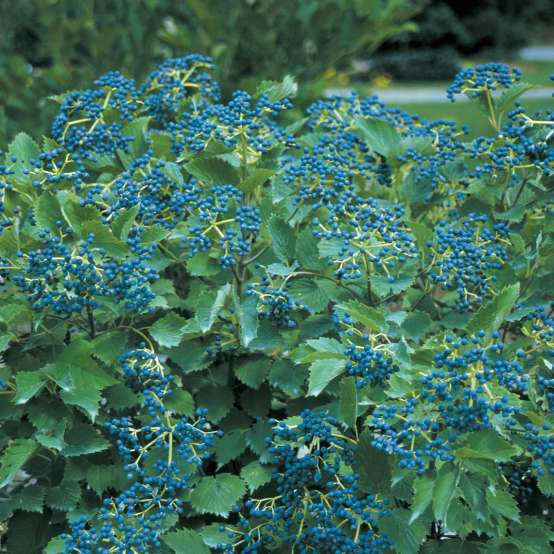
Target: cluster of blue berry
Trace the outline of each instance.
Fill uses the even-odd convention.
[[[386,206],[381,204],[374,198],[364,198],[356,196],[349,198],[346,195],[329,208],[329,216],[325,222],[321,222],[319,218],[314,219],[314,236],[325,241],[333,241],[336,245],[336,254],[329,259],[329,265],[334,267],[334,273],[338,278],[356,280],[364,275],[368,276],[375,271],[386,274],[390,282],[394,282],[395,278],[407,260],[417,254],[417,247],[403,220],[404,210],[401,205]]]
[[[353,468],[357,442],[340,433],[338,421],[326,414],[304,410],[295,422],[274,422],[273,437],[268,438],[276,496],[259,499],[252,498],[245,503],[249,519],[243,519],[245,530],[229,531],[229,542],[224,549],[225,553],[244,552],[260,554],[275,544],[284,543],[295,552],[306,554],[313,552],[332,554],[338,553],[373,554],[386,551],[391,544],[387,536],[379,531],[379,518],[388,516],[388,500],[371,495],[365,495],[360,489],[358,476],[355,471],[345,472],[344,467]]]
[[[501,268],[508,258],[509,228],[505,223],[488,224],[488,217],[484,214],[472,213],[462,219],[454,212],[451,218],[438,221],[434,239],[427,243],[434,256],[429,274],[432,281],[441,285],[445,290],[454,289],[458,295],[458,306],[460,310],[467,310],[479,305],[482,301],[493,289],[491,284],[496,280],[495,271]]]
[[[279,325],[291,329],[296,327],[296,322],[292,315],[294,311],[304,310],[304,307],[301,302],[293,300],[290,294],[287,290],[291,285],[290,278],[294,276],[294,272],[285,277],[279,276],[268,273],[263,276],[259,282],[250,282],[245,292],[249,296],[253,296],[257,298],[257,312],[260,317],[274,321]]]
[[[140,255],[114,259],[106,254],[105,249],[93,247],[95,239],[94,234],[90,234],[86,240],[78,242],[71,248],[63,242],[64,234],[72,234],[71,228],[60,229],[60,237],[56,236],[46,227],[38,234],[45,247],[19,255],[26,263],[19,274],[14,275],[13,280],[28,297],[34,309],[39,310],[49,307],[55,314],[66,315],[97,307],[100,298],[108,298],[117,303],[124,302],[126,308],[132,311],[140,311],[147,308],[154,296],[148,284],[155,281],[159,278],[158,272],[147,263],[152,251],[140,250]]]
[[[373,442],[374,446],[388,453],[399,456],[401,467],[414,468],[420,474],[424,473],[430,462],[437,458],[444,461],[453,459],[453,448],[460,436],[468,432],[492,428],[493,421],[507,429],[515,428],[519,424],[514,417],[520,410],[510,399],[510,393],[526,394],[530,378],[519,359],[505,359],[502,355],[504,346],[497,331],[490,342],[486,342],[484,332],[472,337],[455,338],[446,336],[446,348],[435,356],[434,367],[420,378],[410,397],[399,403],[392,400],[377,406],[372,415],[371,424],[376,434]]]
[[[447,96],[451,101],[455,101],[455,95],[461,93],[468,94],[474,97],[478,97],[484,94],[493,92],[499,89],[507,88],[521,79],[521,70],[516,67],[511,67],[502,63],[487,63],[467,68],[459,72],[452,83],[447,90]]]
[[[191,466],[200,467],[209,456],[216,436],[221,432],[211,430],[207,423],[202,410],[197,411],[195,421],[176,415],[163,404],[175,390],[174,380],[155,353],[143,344],[137,349],[121,355],[120,363],[126,380],[131,387],[142,394],[148,417],[133,418],[129,417],[114,418],[106,424],[107,431],[116,437],[116,444],[128,478],[131,482],[130,486],[117,496],[105,498],[95,526],[82,519],[73,523],[71,535],[64,535],[66,541],[65,552],[88,554],[119,552],[150,553],[161,547],[160,535],[164,532],[167,517],[184,512],[183,492],[190,484]]]
[[[294,145],[294,139],[288,132],[277,124],[274,119],[279,112],[291,107],[290,100],[285,99],[271,103],[266,95],[261,95],[254,104],[251,96],[246,91],[236,91],[227,105],[216,103],[207,105],[202,109],[195,109],[182,114],[174,123],[170,123],[167,128],[172,138],[172,149],[180,157],[203,151],[209,142],[215,141],[231,150],[238,150],[241,164],[245,165],[258,158],[277,144]]]

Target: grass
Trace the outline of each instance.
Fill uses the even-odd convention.
[[[388,104],[400,108],[405,111],[416,114],[428,119],[446,119],[466,124],[470,129],[470,134],[468,138],[491,135],[493,131],[487,119],[476,104],[469,102],[448,103],[441,103],[414,104],[406,103]],[[519,61],[508,62],[522,68],[522,80],[537,86],[548,87],[554,87],[554,82],[548,78],[554,73],[554,61]],[[550,98],[543,99],[528,99],[521,102],[529,113],[554,108],[554,99]],[[444,90],[448,87],[449,82],[421,82],[399,83],[394,82],[392,86],[403,89],[418,88],[430,88]],[[362,95],[379,94],[379,89],[367,84],[360,84],[353,87]],[[474,60],[463,64],[467,66],[485,62],[482,60]]]
[[[473,138],[477,136],[485,136],[493,134],[493,130],[487,119],[477,105],[467,102],[463,103],[441,103],[419,104],[398,104],[399,108],[410,113],[414,113],[428,119],[446,119],[454,121],[460,124],[464,123],[469,127],[470,131],[468,138]],[[553,107],[554,101],[547,99],[542,100],[532,99],[521,102],[528,112],[532,113]]]

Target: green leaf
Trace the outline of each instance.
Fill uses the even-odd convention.
[[[435,483],[434,479],[428,476],[423,476],[415,478],[413,486],[414,492],[414,497],[411,509],[411,516],[409,522],[410,524],[417,520],[425,511],[431,503],[433,496],[433,490]]]
[[[250,492],[251,493],[271,481],[272,475],[272,471],[270,467],[262,465],[257,461],[252,461],[241,469],[240,475],[247,485]]]
[[[393,151],[397,149],[401,139],[398,132],[393,124],[376,118],[368,117],[363,118],[358,118],[354,120],[356,131],[366,142],[372,150],[385,157],[389,156]]]
[[[67,511],[71,510],[75,508],[81,496],[81,487],[77,481],[64,480],[59,486],[50,488],[46,497],[46,504],[49,506],[58,510]]]
[[[306,228],[299,233],[296,237],[295,254],[295,258],[301,261],[303,269],[320,270],[324,269],[326,266],[325,262],[320,257],[318,254],[318,240],[315,236],[314,238],[312,229]]]
[[[113,464],[111,465],[91,465],[86,470],[86,480],[90,488],[95,491],[98,496],[102,496],[105,491],[110,488],[119,489],[118,485],[123,479],[123,467],[119,464]]]
[[[253,359],[241,362],[238,366],[235,367],[235,376],[244,384],[253,389],[258,389],[265,379],[270,369],[271,361],[268,357],[260,356]]]
[[[487,502],[492,511],[500,515],[517,522],[520,522],[519,509],[516,501],[511,494],[503,490],[497,490],[493,492],[489,489],[487,489],[486,494]]]
[[[371,494],[382,493],[389,493],[391,484],[392,470],[389,457],[382,451],[372,446],[372,434],[370,430],[366,428],[360,436],[358,442],[358,447],[354,456],[356,470],[360,477],[360,488],[364,491]]]
[[[155,322],[150,328],[149,332],[156,342],[162,346],[169,347],[174,347],[179,345],[185,333],[185,325],[187,324],[187,320],[173,312],[171,312]]]
[[[312,313],[319,313],[326,309],[329,303],[329,298],[325,290],[320,285],[318,281],[314,279],[294,279],[289,289],[289,292],[293,300],[299,302],[307,308]]]
[[[277,387],[291,397],[298,397],[302,391],[302,386],[307,376],[308,372],[306,368],[302,366],[294,366],[290,361],[282,359],[283,360],[277,360],[273,365],[268,376],[268,382],[273,386]]]
[[[47,489],[43,486],[34,484],[36,485],[29,485],[22,488],[13,498],[13,507],[20,510],[31,512],[42,513],[44,501]]]
[[[107,226],[97,221],[87,221],[82,226],[82,232],[84,236],[94,235],[93,247],[104,249],[108,255],[118,258],[126,256],[130,251],[129,246],[124,242],[115,236]]]
[[[205,183],[211,185],[219,185],[224,184],[237,185],[239,181],[239,175],[235,168],[227,162],[219,158],[213,157],[199,158],[189,163],[185,166],[187,171],[196,178]]]
[[[227,473],[219,474],[214,477],[203,477],[198,483],[190,495],[189,499],[191,504],[196,511],[201,514],[209,513],[223,517],[227,517],[235,504],[240,501],[246,492],[246,487],[244,482],[240,477]]]
[[[478,311],[472,316],[467,325],[466,329],[469,334],[476,334],[480,329],[489,333],[499,328],[510,312],[519,295],[520,289],[519,283],[507,286],[491,300],[480,307]]]
[[[233,429],[217,439],[214,447],[219,468],[220,468],[230,461],[236,459],[242,454],[243,454],[247,447],[244,430],[240,429]]]
[[[22,371],[17,374],[15,379],[16,387],[16,393],[14,399],[15,404],[24,404],[39,392],[46,380],[41,371]]]
[[[269,179],[274,175],[275,175],[275,171],[271,169],[259,168],[253,169],[245,180],[240,182],[239,185],[240,190],[246,194],[255,192],[257,190]]]
[[[48,544],[44,550],[44,554],[63,554],[66,549],[66,541],[60,537],[55,537],[50,540]]]
[[[390,517],[384,517],[379,519],[379,527],[382,532],[386,533],[393,543],[393,550],[398,554],[417,554],[428,530],[422,522],[417,521],[411,524],[409,523],[410,515],[410,511],[399,508],[394,508],[391,512]]]
[[[366,328],[376,332],[381,332],[386,331],[387,325],[384,317],[382,313],[376,309],[365,305],[356,300],[352,300],[338,305],[337,308],[347,313]]]
[[[135,219],[139,211],[139,204],[127,209],[123,209],[114,219],[111,226],[113,232],[116,237],[122,240],[127,240],[129,233],[135,221]]]
[[[526,92],[535,87],[532,84],[521,81],[510,86],[496,101],[496,106],[498,113],[500,113],[510,109],[515,101]]]
[[[345,366],[345,361],[336,359],[323,359],[321,360],[317,360],[309,367],[309,379],[308,396],[319,396],[330,382],[338,376],[343,373]]]
[[[511,444],[492,430],[480,430],[472,433],[468,436],[463,447],[456,449],[455,454],[461,458],[465,458],[486,459],[498,462],[507,462],[513,457],[520,454],[521,450],[518,446]]]
[[[241,345],[246,348],[257,336],[259,323],[257,309],[257,300],[254,296],[249,296],[236,306],[236,310],[239,321]]]
[[[53,233],[57,228],[57,222],[59,221],[63,222],[64,220],[58,198],[49,192],[43,192],[37,202],[34,213],[37,224],[42,228],[49,228]]]
[[[16,156],[18,162],[25,162],[26,166],[31,161],[37,159],[41,153],[40,147],[38,145],[29,135],[23,132],[19,132],[15,137],[8,147],[8,152],[10,156]]]
[[[280,260],[285,262],[294,257],[295,249],[295,235],[293,229],[283,220],[276,216],[272,216],[270,219],[267,227],[271,238],[273,251]]]
[[[351,429],[355,429],[358,412],[357,411],[357,394],[356,381],[354,377],[346,377],[341,380],[340,385],[339,410],[341,418]]]
[[[72,427],[70,431],[66,433],[65,438],[67,445],[62,451],[63,455],[68,457],[79,456],[86,454],[90,454],[103,451],[110,447],[110,442],[100,435],[96,427],[88,424],[77,424]]]
[[[282,82],[268,81],[262,81],[258,86],[255,93],[256,98],[262,95],[266,95],[270,102],[278,102],[286,98],[290,98],[296,96],[298,86],[291,75],[286,75]]]
[[[164,400],[165,407],[174,413],[179,415],[183,415],[189,417],[193,417],[195,409],[194,404],[194,400],[190,392],[181,388],[177,388],[168,398]]]
[[[433,491],[433,498],[432,502],[435,518],[447,525],[446,516],[449,507],[454,497],[457,485],[459,481],[460,473],[459,469],[451,464],[445,464],[440,469],[435,480]]]
[[[215,293],[211,290],[207,289],[202,292],[198,299],[196,306],[196,310],[195,319],[203,332],[206,333],[211,329],[231,292],[231,284],[227,283]]]
[[[9,443],[3,452],[0,461],[0,489],[11,482],[17,473],[31,457],[34,453],[38,445],[33,439],[15,439]]]
[[[162,536],[162,540],[170,547],[175,554],[210,554],[210,549],[205,545],[201,534],[196,531],[188,529],[178,529]]]
[[[196,399],[198,407],[204,407],[208,409],[208,419],[216,424],[230,412],[234,402],[234,396],[232,392],[228,387],[216,386],[207,386],[200,390],[196,395]]]

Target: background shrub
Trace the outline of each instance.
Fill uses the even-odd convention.
[[[192,50],[212,56],[218,64],[217,78],[225,94],[230,94],[238,84],[253,91],[261,79],[278,79],[287,72],[304,81],[320,78],[327,69],[348,67],[353,57],[363,52],[373,52],[386,38],[413,27],[406,23],[422,4],[417,0],[308,0],[300,3],[292,0],[211,0],[207,2],[192,0],[177,2],[169,0],[71,2],[67,0],[13,2],[0,0],[0,8],[4,14],[0,22],[0,84],[6,93],[0,100],[0,145],[5,145],[18,130],[41,134],[56,111],[46,99],[49,95],[86,86],[100,74],[115,68],[129,76],[141,80],[164,58]],[[313,94],[306,86],[305,93],[309,98]]]

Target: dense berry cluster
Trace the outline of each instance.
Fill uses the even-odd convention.
[[[359,347],[352,345],[346,348],[346,354],[349,358],[346,368],[347,373],[356,377],[356,385],[358,388],[383,382],[385,379],[397,369],[389,353],[378,346],[366,345]]]
[[[209,429],[202,410],[198,411],[194,421],[176,415],[163,404],[170,397],[175,389],[172,376],[165,374],[167,370],[154,352],[142,346],[121,356],[120,363],[126,380],[137,392],[141,392],[148,417],[134,418],[125,416],[112,419],[106,426],[107,431],[116,437],[116,445],[131,485],[117,496],[105,499],[100,510],[97,525],[89,526],[85,520],[78,520],[72,527],[72,533],[66,537],[65,553],[102,554],[114,552],[123,554],[132,553],[149,553],[161,547],[160,535],[164,532],[164,521],[172,514],[180,514],[184,512],[182,494],[190,484],[190,471],[185,469],[187,463],[199,467],[209,456],[217,433]]]
[[[336,247],[336,252],[329,257],[329,265],[333,266],[335,275],[340,278],[354,280],[359,279],[364,273],[367,277],[373,270],[386,274],[392,283],[407,258],[415,256],[417,250],[413,238],[403,221],[404,209],[398,205],[390,207],[379,204],[375,198],[356,197],[339,201],[330,209],[330,214],[326,221],[322,222],[318,218],[314,220],[314,236],[325,241],[331,241]]]
[[[462,93],[468,94],[474,97],[478,97],[487,92],[492,92],[503,88],[507,88],[521,79],[521,70],[516,67],[511,67],[505,64],[499,63],[488,63],[464,69],[458,73],[453,82],[447,89],[447,96],[451,101],[455,101],[455,95]]]
[[[473,213],[464,218],[453,217],[438,222],[434,240],[427,243],[433,250],[434,260],[430,272],[431,279],[445,289],[454,289],[458,295],[458,305],[461,310],[466,310],[479,305],[493,289],[493,284],[496,279],[495,272],[500,269],[508,258],[509,228],[503,223],[488,224],[487,215]]]
[[[453,448],[457,441],[464,433],[492,428],[493,421],[507,429],[518,425],[514,416],[520,409],[509,400],[510,393],[524,394],[528,389],[529,377],[519,359],[507,359],[503,357],[504,344],[496,332],[491,343],[485,343],[484,332],[474,337],[457,339],[447,336],[445,349],[435,356],[434,367],[419,379],[418,387],[413,390],[412,397],[402,404],[392,401],[377,406],[372,416],[372,425],[376,433],[373,443],[375,447],[400,457],[402,467],[414,468],[422,474],[433,459],[453,460]]]
[[[261,278],[260,282],[249,283],[246,294],[257,298],[257,313],[261,318],[268,319],[277,323],[277,324],[291,329],[296,327],[296,322],[293,316],[293,312],[305,309],[301,302],[293,300],[289,291],[292,283],[291,279],[295,274],[291,273],[285,278],[271,274],[270,271]]]
[[[272,438],[268,439],[277,495],[271,498],[251,499],[245,504],[253,525],[243,534],[228,533],[232,539],[226,548],[226,552],[248,552],[260,554],[278,540],[297,552],[304,554],[319,552],[323,554],[347,553],[372,554],[386,551],[390,543],[387,537],[378,531],[378,519],[388,515],[388,500],[365,494],[360,490],[356,472],[345,474],[343,468],[354,466],[355,442],[343,435],[338,428],[338,421],[328,415],[304,410],[296,423],[275,422]]]
[[[147,264],[149,257],[145,251],[141,251],[141,257],[131,255],[127,257],[115,258],[107,255],[104,249],[94,247],[95,237],[93,232],[84,240],[71,247],[64,243],[64,235],[71,235],[73,231],[69,228],[64,231],[60,230],[60,237],[54,235],[46,228],[39,234],[44,246],[39,249],[30,251],[21,258],[27,263],[12,279],[28,297],[34,309],[39,310],[47,308],[60,315],[68,315],[97,307],[101,298],[108,298],[117,303],[124,302],[126,309],[140,311],[146,308],[154,296],[148,285],[158,279],[158,273]]]

